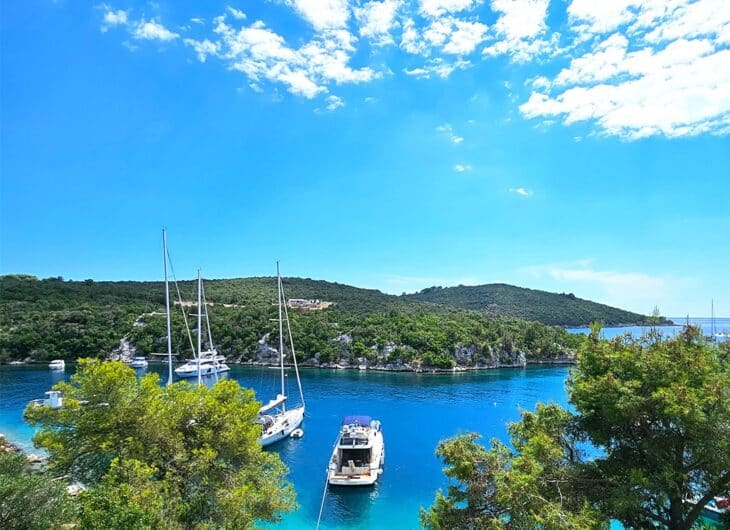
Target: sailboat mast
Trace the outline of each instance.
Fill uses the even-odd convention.
[[[198,290],[197,333],[197,343],[198,361],[197,365],[198,371],[198,385],[202,385],[201,370],[201,337],[202,333],[201,324],[202,311],[201,302],[201,272],[198,268]]]
[[[171,335],[171,324],[170,305],[169,286],[167,270],[167,242],[166,229],[163,228],[162,232],[163,236],[163,258],[164,270],[165,292],[166,316],[167,345],[168,353],[168,380],[167,385],[171,385],[173,381],[172,352]]]
[[[285,387],[284,360],[284,347],[283,330],[282,307],[282,293],[279,261],[277,259],[277,278],[278,300],[279,337],[280,349],[279,347],[281,378],[281,394],[286,396]],[[284,410],[285,407],[285,403],[281,405]]]

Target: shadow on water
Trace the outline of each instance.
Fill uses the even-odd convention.
[[[355,527],[369,519],[368,515],[374,502],[379,497],[379,484],[369,487],[328,487],[326,503],[321,522],[325,525],[329,523],[335,523],[340,526]],[[319,504],[312,518],[316,520],[319,509]]]

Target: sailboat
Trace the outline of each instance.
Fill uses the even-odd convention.
[[[185,378],[197,377],[199,385],[201,382],[201,377],[211,375],[222,373],[230,370],[225,361],[225,357],[219,354],[213,345],[213,341],[210,326],[210,322],[206,303],[205,303],[201,272],[198,268],[198,280],[197,323],[197,355],[194,359],[189,359],[185,364],[175,369],[175,373],[178,377]],[[207,329],[208,349],[202,352],[202,337],[203,333],[202,322],[202,316],[205,316]]]
[[[303,421],[305,412],[305,405],[301,383],[299,375],[287,307],[280,272],[279,263],[277,260],[278,319],[279,329],[279,347],[281,392],[277,396],[259,409],[258,421],[262,426],[262,433],[259,439],[262,446],[268,446],[295,433],[299,435],[303,434],[299,428]],[[286,403],[288,398],[286,391],[284,363],[284,335],[283,324],[285,318],[291,347],[290,348],[293,360],[301,405],[287,409]]]

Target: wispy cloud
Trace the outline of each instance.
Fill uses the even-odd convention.
[[[335,95],[331,95],[326,98],[327,103],[326,108],[329,111],[333,111],[346,105],[343,99]]]
[[[459,144],[464,141],[464,137],[461,136],[455,133],[450,123],[446,123],[436,127],[436,131],[440,133],[444,134],[449,138],[451,142],[455,144]]]
[[[464,172],[471,171],[472,167],[470,165],[466,164],[455,164],[454,167],[454,171],[461,173]]]
[[[573,292],[585,292],[584,298],[588,298],[622,308],[628,308],[646,314],[650,313],[654,306],[659,305],[660,309],[677,305],[678,294],[684,288],[693,284],[694,280],[690,278],[680,278],[635,271],[621,271],[597,268],[592,259],[575,260],[577,261],[528,266],[520,270],[532,278],[552,280],[556,289]]]
[[[148,21],[142,20],[136,24],[133,30],[132,35],[135,39],[146,40],[170,41],[178,38],[179,34],[170,30],[155,20],[150,20]]]
[[[511,193],[512,193],[516,194],[522,197],[528,197],[532,195],[532,192],[523,187],[518,187],[516,188],[510,188],[507,190]]]

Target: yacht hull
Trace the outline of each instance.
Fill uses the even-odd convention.
[[[292,432],[300,427],[304,418],[304,407],[291,409],[282,413],[272,416],[274,423],[267,431],[263,433],[259,440],[263,447],[269,446],[290,436]]]
[[[204,366],[199,370],[201,376],[206,376],[224,372],[230,370],[229,366],[225,366],[214,367]],[[198,375],[198,369],[185,369],[177,368],[174,372],[178,377],[183,378],[196,378]]]

